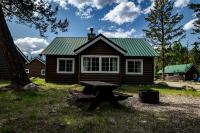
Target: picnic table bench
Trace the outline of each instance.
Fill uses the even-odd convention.
[[[82,92],[78,91],[71,91],[71,94],[77,97],[77,101],[86,101],[91,102],[91,104],[88,109],[89,110],[93,110],[97,108],[100,104],[102,102],[107,101],[114,105],[114,106],[118,106],[119,105],[118,101],[127,99],[127,98],[131,96],[129,95],[118,92],[114,92],[112,91],[116,89],[120,86],[119,85],[105,82],[97,81],[81,81],[80,83],[85,86],[85,87]]]

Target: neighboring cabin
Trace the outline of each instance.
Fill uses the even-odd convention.
[[[33,57],[29,63],[26,63],[25,68],[25,70],[28,76],[31,77],[44,77],[45,75],[45,61],[39,57],[34,57],[34,59]]]
[[[154,81],[154,57],[158,55],[145,39],[139,38],[108,38],[101,34],[97,36],[93,33],[93,29],[91,29],[91,33],[88,34],[88,37],[58,37],[54,39],[51,43],[41,54],[46,55],[46,74],[45,78],[47,82],[58,82],[77,83],[80,81],[102,81],[114,83],[127,83],[148,84],[152,84]]]
[[[10,78],[10,74],[7,63],[2,54],[0,50],[0,80],[9,80]],[[16,46],[16,48],[18,52],[21,56],[22,60],[23,60],[24,64],[29,62],[28,58],[22,53],[20,49]]]
[[[164,71],[165,73],[164,72],[165,78],[165,80],[174,81],[184,80],[182,81],[190,80],[197,80],[197,79],[199,76],[199,72],[197,68],[192,64],[181,64],[179,65],[172,65],[166,66]],[[158,73],[160,74],[160,79],[162,75],[162,70],[161,69]]]

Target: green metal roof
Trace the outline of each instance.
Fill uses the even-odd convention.
[[[178,65],[172,65],[166,66],[164,72],[167,73],[185,73],[194,65],[192,64],[182,64]],[[160,71],[157,73],[161,74],[162,72],[162,70],[158,70]]]
[[[50,44],[42,53],[42,54],[47,55],[75,55],[74,50],[78,48],[84,44],[88,41],[88,38],[86,37],[56,37]],[[109,39],[122,48],[127,51],[126,57],[127,56],[152,56],[150,57],[158,56],[157,52],[156,52],[144,38],[109,38]]]

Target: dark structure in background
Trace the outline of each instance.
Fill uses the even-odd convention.
[[[165,67],[165,80],[171,81],[175,81],[184,80],[182,81],[191,80],[197,80],[197,79],[199,76],[199,72],[197,68],[192,64],[181,64],[179,65],[170,65]],[[162,71],[161,69],[158,73],[160,74],[160,77],[161,79]]]
[[[34,57],[34,59],[33,57],[29,63],[26,63],[25,67],[26,73],[27,73],[29,77],[44,77],[45,75],[45,61],[39,57]]]
[[[4,58],[0,50],[0,80],[10,80],[10,73],[8,69],[8,66],[5,59]],[[20,49],[16,46],[16,48],[18,52],[21,56],[22,60],[23,58],[24,66],[26,62],[27,64],[29,61],[27,57],[22,53]]]
[[[51,43],[41,54],[46,55],[46,74],[45,78],[47,82],[58,82],[77,83],[81,81],[101,81],[113,83],[132,83],[151,84],[155,81],[153,80],[154,74],[154,57],[158,55],[155,50],[151,47],[145,39],[139,38],[108,38],[100,34],[97,36],[93,33],[93,29],[91,29],[91,33],[88,34],[88,37],[58,37],[54,39]]]

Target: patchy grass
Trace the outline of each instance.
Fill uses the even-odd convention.
[[[118,89],[120,90],[118,91],[122,91],[128,93],[137,93],[141,90],[157,90],[159,91],[161,95],[175,95],[190,96],[200,97],[200,91],[192,90],[193,89],[188,90],[183,88],[176,88],[170,87],[163,85],[124,85]]]
[[[10,81],[6,81],[2,80],[0,82],[0,88],[5,86],[9,85]]]
[[[31,79],[35,84],[38,84],[41,89],[34,91],[14,92],[15,91],[0,92],[0,132],[3,133],[35,133],[37,132],[44,133],[48,132],[53,133],[62,133],[66,132],[73,133],[79,132],[80,133],[126,133],[131,132],[146,133],[151,132],[156,133],[163,132],[161,133],[174,132],[198,132],[200,128],[199,126],[200,124],[199,117],[191,115],[190,117],[186,117],[183,112],[179,111],[179,116],[175,118],[175,117],[170,115],[170,112],[160,112],[142,111],[126,108],[128,107],[123,106],[118,109],[111,107],[108,103],[103,104],[96,110],[92,112],[85,111],[89,105],[88,103],[82,104],[78,104],[74,103],[71,96],[68,92],[69,89],[82,89],[82,86],[78,85],[67,85],[61,84],[45,83],[43,79],[35,78]],[[148,89],[152,87],[138,86],[124,86],[120,90],[128,92],[135,93],[141,88]],[[164,91],[164,88],[154,88],[161,90],[161,93],[166,94],[168,93]]]

